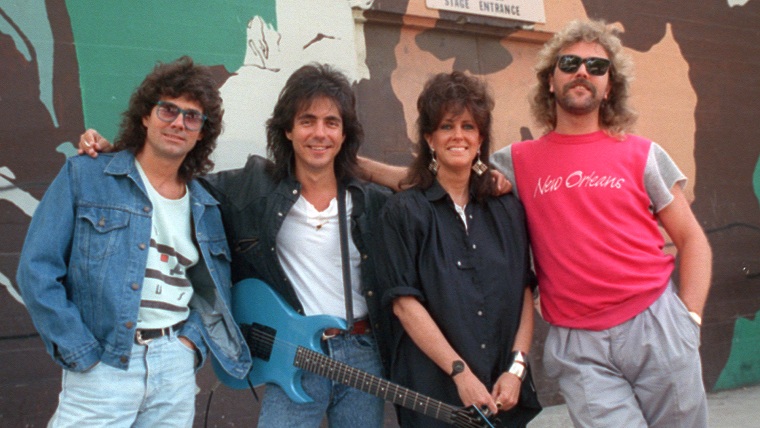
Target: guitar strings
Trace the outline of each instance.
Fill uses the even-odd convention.
[[[303,368],[316,374],[329,378],[326,366],[331,364],[336,365],[344,372],[348,371],[349,378],[343,382],[333,379],[350,387],[351,371],[355,379],[369,385],[368,389],[374,387],[377,392],[385,382],[394,388],[406,391],[402,396],[394,392],[394,398],[398,398],[402,401],[392,400],[396,404],[411,406],[415,405],[420,399],[428,403],[422,407],[427,410],[431,409],[435,411],[435,415],[425,411],[421,412],[431,417],[442,413],[447,420],[462,428],[477,428],[485,426],[466,414],[465,410],[431,398],[375,376],[336,360],[306,347],[292,343],[282,339],[277,339],[272,335],[251,326],[248,333],[252,339],[259,341],[271,349],[274,345],[275,341],[297,351],[294,355],[299,356],[298,348],[303,349],[316,361],[310,364],[306,362],[301,364],[308,364],[314,367],[308,368],[297,365],[297,367]],[[417,397],[410,400],[409,393],[413,394]]]
[[[427,414],[429,409],[433,409],[436,415],[443,413],[448,416],[456,409],[446,404],[383,379],[379,379],[375,376],[354,368],[343,363],[339,363],[338,373],[349,376],[340,383],[349,384],[352,379],[361,382],[370,389],[373,388],[377,391],[385,389],[384,398],[389,399],[389,392],[394,401],[398,404],[405,404],[408,406],[422,406],[426,411],[422,412]],[[311,369],[319,374],[326,374],[332,361],[328,356],[312,351],[305,351],[311,360],[304,363],[309,365]],[[388,385],[384,388],[383,385],[387,383]]]
[[[403,400],[391,400],[397,404],[404,405],[432,417],[450,422],[456,426],[464,428],[478,428],[493,427],[490,423],[482,422],[482,417],[477,417],[473,418],[468,411],[445,403],[426,396],[399,385],[380,379],[384,383],[388,383],[391,388],[406,391],[402,397],[394,393],[395,398],[403,397]],[[342,362],[336,362],[328,356],[303,347],[305,353],[307,353],[315,360],[309,364],[312,366],[318,365],[322,370],[316,371],[319,369],[308,370],[318,374],[326,373],[326,365],[333,364],[337,364],[351,371],[355,374],[357,381],[367,380],[363,378],[368,378],[377,385],[382,383],[379,381],[375,380],[375,376],[352,367]],[[424,407],[424,411],[419,410],[416,406],[412,407],[416,403]],[[339,379],[338,382],[351,386],[350,381],[342,382]],[[409,397],[409,394],[413,394],[416,398]],[[428,404],[423,404],[420,400],[424,400]],[[430,413],[431,408],[437,412]],[[441,413],[445,418],[441,418]]]

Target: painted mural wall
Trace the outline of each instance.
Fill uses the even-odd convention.
[[[527,93],[535,78],[531,66],[542,43],[572,18],[601,18],[621,29],[624,44],[636,63],[633,103],[641,115],[635,131],[665,146],[689,178],[688,194],[696,215],[707,232],[714,251],[714,279],[701,333],[705,382],[710,391],[760,382],[760,210],[760,86],[757,69],[760,47],[760,0],[705,0],[697,3],[685,0],[543,0],[547,22],[533,25],[508,20],[427,9],[424,0],[227,0],[220,2],[187,0],[178,5],[165,0],[0,0],[0,426],[43,426],[54,409],[60,387],[60,371],[44,351],[19,296],[14,278],[23,238],[37,203],[85,128],[93,127],[113,139],[130,93],[155,63],[188,54],[213,68],[226,104],[225,129],[215,154],[217,170],[240,167],[248,154],[265,154],[264,123],[285,80],[300,65],[314,61],[333,63],[347,74],[355,86],[366,139],[362,154],[400,165],[409,162],[414,130],[416,96],[431,73],[460,69],[487,79],[496,98],[494,139],[497,147],[540,135],[528,112]],[[209,426],[253,425],[257,405],[249,392],[234,392],[218,386],[208,367],[199,376],[198,424],[208,411]],[[559,402],[555,382],[542,376],[541,343],[547,327],[540,322],[532,353],[540,395],[545,406]],[[390,412],[387,426],[394,426]]]

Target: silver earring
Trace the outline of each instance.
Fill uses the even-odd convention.
[[[436,158],[435,150],[431,147],[431,155],[432,159],[428,166],[428,169],[434,174],[432,175],[436,175],[439,168],[439,164]]]
[[[481,176],[488,170],[488,166],[480,160],[480,150],[478,150],[476,159],[478,160],[473,164],[471,170],[479,176]]]

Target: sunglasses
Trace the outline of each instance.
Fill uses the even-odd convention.
[[[163,121],[169,123],[173,122],[181,113],[183,116],[183,124],[188,131],[199,131],[202,127],[207,117],[199,111],[192,109],[183,109],[170,102],[162,101],[158,101],[156,112],[158,118]]]
[[[575,73],[580,68],[581,64],[585,65],[586,70],[589,74],[597,76],[603,76],[608,70],[611,64],[609,59],[594,57],[582,58],[576,55],[560,55],[557,61],[557,68],[566,73]]]

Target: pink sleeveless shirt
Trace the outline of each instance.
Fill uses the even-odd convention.
[[[663,292],[674,267],[674,257],[663,253],[664,241],[650,207],[651,203],[644,184],[644,173],[651,141],[630,134],[621,141],[600,132],[584,135],[564,135],[550,133],[538,140],[515,143],[511,147],[517,189],[526,211],[541,299],[542,314],[547,321],[557,326],[595,330],[607,329],[630,319],[651,305]]]

